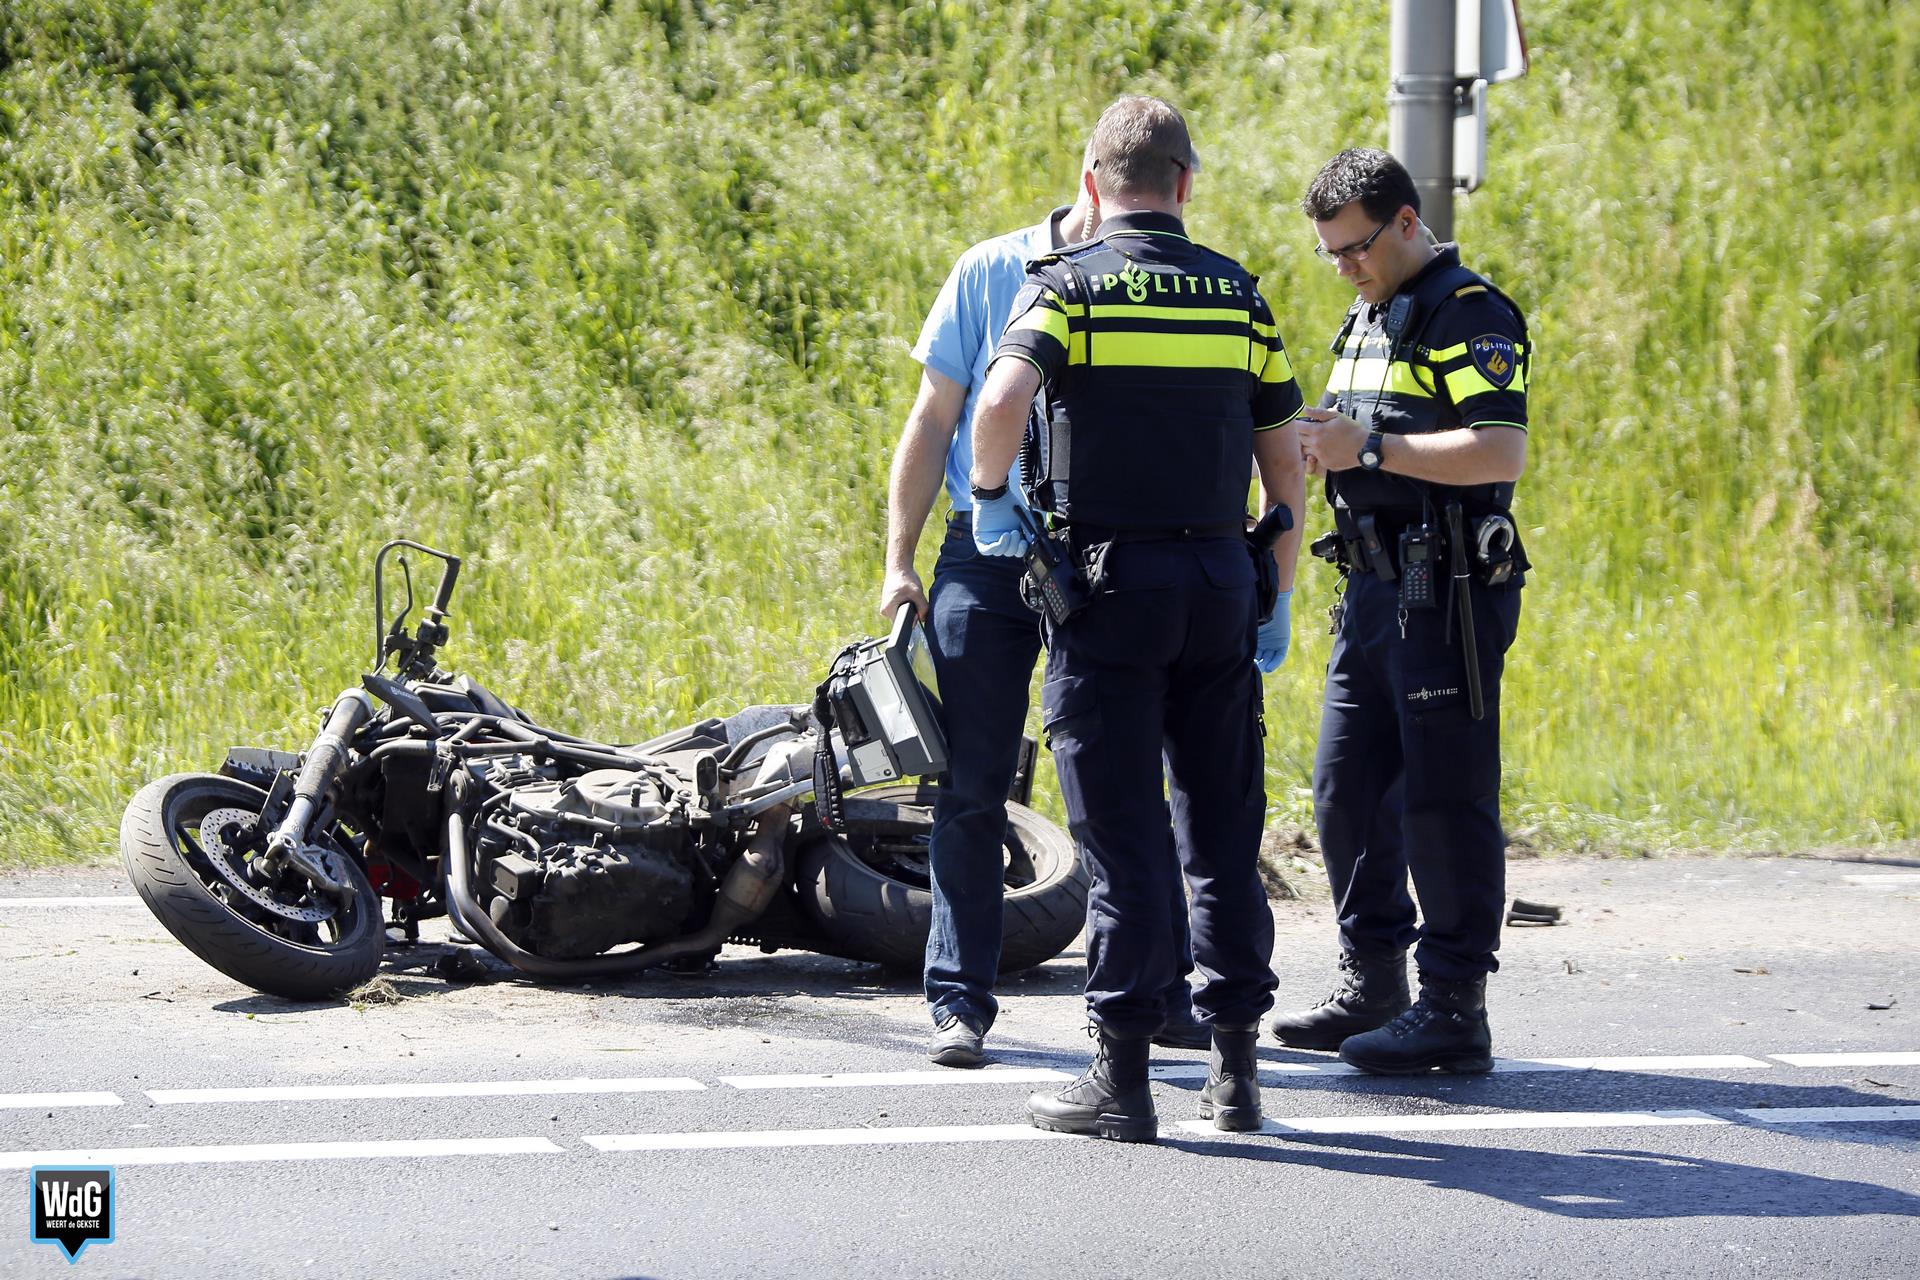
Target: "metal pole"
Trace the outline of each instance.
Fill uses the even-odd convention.
[[[1453,239],[1453,141],[1455,85],[1455,0],[1393,0],[1391,23],[1391,76],[1389,94],[1389,150],[1408,168],[1422,197],[1422,219],[1442,242]]]

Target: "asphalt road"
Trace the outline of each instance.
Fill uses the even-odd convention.
[[[377,999],[325,1006],[291,1004],[234,986],[173,942],[110,871],[0,877],[0,1182],[39,1164],[98,1160],[116,1167],[117,1237],[69,1263],[17,1221],[0,1233],[0,1274],[155,1276],[1785,1276],[1914,1277],[1920,1260],[1920,868],[1784,860],[1522,861],[1511,868],[1514,892],[1569,908],[1564,926],[1509,930],[1490,1001],[1501,1070],[1488,1077],[1391,1081],[1342,1074],[1327,1056],[1264,1048],[1270,1132],[1234,1137],[1188,1127],[1205,1055],[1156,1050],[1163,1140],[1153,1147],[1044,1136],[1024,1125],[1024,1096],[1086,1060],[1077,952],[1008,982],[987,1070],[947,1072],[924,1062],[925,1017],[915,986],[866,967],[797,954],[729,953],[719,974],[552,990],[512,978],[455,986],[432,974],[440,945],[393,953]],[[1330,926],[1324,902],[1278,903],[1281,999],[1310,1001],[1329,979]]]

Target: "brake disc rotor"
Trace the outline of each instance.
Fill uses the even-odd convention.
[[[249,875],[249,865],[245,855],[228,844],[225,833],[239,828],[250,829],[258,822],[258,814],[237,808],[222,808],[210,811],[200,819],[200,844],[222,879],[252,902],[274,915],[294,921],[314,923],[330,918],[334,913],[331,905],[303,906],[280,901]],[[329,870],[333,869],[333,858],[328,859]]]

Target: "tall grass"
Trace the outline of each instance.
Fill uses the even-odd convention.
[[[466,555],[452,660],[544,717],[608,737],[642,733],[745,701],[804,698],[839,642],[874,629],[886,467],[916,376],[906,348],[954,253],[1067,197],[1086,128],[1116,92],[1160,91],[1186,107],[1207,161],[1190,219],[1196,234],[1259,270],[1310,394],[1324,381],[1344,287],[1313,259],[1297,195],[1328,152],[1382,141],[1386,6],[1091,1],[1002,5],[293,0],[0,0],[0,860],[99,856],[131,788],[162,770],[210,767],[230,740],[303,744],[320,705],[357,676],[372,642],[365,576],[376,544],[405,533]],[[1920,376],[1910,281],[1920,277],[1920,10],[1902,4],[1556,2],[1528,6],[1534,74],[1493,94],[1493,177],[1457,218],[1468,259],[1527,304],[1537,344],[1531,464],[1518,509],[1537,566],[1507,684],[1508,815],[1540,844],[1621,848],[1894,839],[1920,833],[1920,518],[1909,473],[1920,450]],[[1303,570],[1295,657],[1268,683],[1273,816],[1304,820],[1331,583],[1318,565]]]

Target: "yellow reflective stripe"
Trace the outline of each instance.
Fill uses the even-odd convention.
[[[1003,359],[1017,359],[1023,361],[1033,368],[1043,381],[1047,376],[1046,370],[1031,356],[1024,352],[1008,350],[996,352],[989,364],[989,369],[994,364]]]
[[[1386,360],[1379,358],[1354,359],[1343,356],[1335,361],[1327,387],[1328,392],[1355,391],[1373,391],[1402,394],[1429,399],[1433,393],[1419,381],[1413,367],[1405,361],[1394,361],[1389,372]]]
[[[1456,405],[1474,396],[1496,391],[1525,392],[1525,367],[1517,368],[1511,382],[1505,387],[1497,387],[1482,375],[1476,367],[1470,365],[1445,375],[1448,395]]]
[[[1138,319],[1174,322],[1186,321],[1199,322],[1233,321],[1247,322],[1249,313],[1243,308],[1202,308],[1170,306],[1115,304],[1094,304],[1091,308],[1091,319]]]
[[[1262,322],[1255,319],[1252,323],[1253,332],[1265,338],[1278,339],[1278,331],[1277,324]]]
[[[1087,310],[1084,303],[1068,303],[1057,293],[1050,289],[1045,289],[1042,294],[1043,300],[1070,316],[1083,316]]]
[[[1250,341],[1246,336],[1223,334],[1100,332],[1092,341],[1093,365],[1180,368],[1215,368],[1248,369]]]
[[[1087,364],[1087,335],[1085,331],[1076,329],[1072,333],[1068,346],[1068,364]]]
[[[1263,366],[1260,370],[1260,381],[1268,383],[1282,383],[1294,379],[1294,373],[1289,359],[1283,347],[1266,350],[1266,358]]]
[[[1297,420],[1306,407],[1304,403],[1287,418],[1277,422],[1255,427],[1255,433],[1277,429],[1290,424]]]
[[[1033,331],[1049,337],[1064,347],[1067,343],[1069,334],[1068,316],[1040,302],[1015,319],[1009,327],[1008,332]]]

